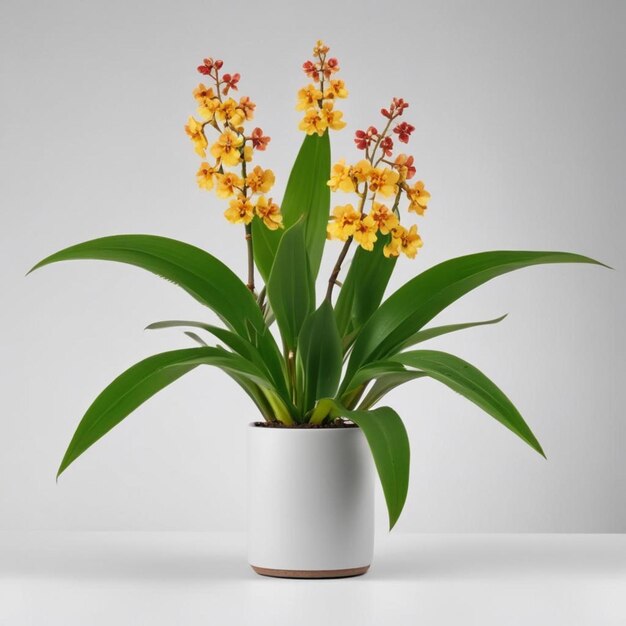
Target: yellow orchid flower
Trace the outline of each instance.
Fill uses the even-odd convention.
[[[422,247],[423,243],[421,238],[417,232],[417,225],[412,225],[409,230],[399,225],[391,231],[392,237],[390,242],[384,247],[383,252],[386,257],[397,257],[401,251],[409,258],[413,259],[416,256],[418,249]]]
[[[212,190],[214,186],[214,178],[218,169],[213,166],[211,166],[206,162],[202,162],[198,171],[196,175],[197,182],[199,187],[208,191]]]
[[[423,243],[421,238],[417,232],[417,225],[412,225],[409,230],[403,234],[401,241],[401,247],[402,251],[407,257],[412,259],[416,256],[418,249],[422,247]]]
[[[254,117],[254,111],[256,107],[256,104],[252,102],[248,96],[244,96],[240,98],[238,106],[238,110],[240,110],[246,120],[252,120]]]
[[[395,170],[396,168],[400,175],[399,182],[401,183],[411,178],[415,175],[416,170],[414,164],[414,157],[404,154],[399,154],[396,158],[394,164]]]
[[[248,175],[246,178],[246,184],[253,193],[266,193],[273,187],[275,180],[275,176],[272,170],[268,169],[265,170],[259,166],[255,166],[253,170]]]
[[[424,212],[427,208],[428,202],[431,196],[429,192],[425,188],[423,181],[417,181],[413,186],[407,188],[407,193],[410,203],[408,210],[413,211],[420,215],[424,215]]]
[[[322,99],[323,95],[321,91],[313,84],[310,84],[299,90],[297,95],[298,99],[296,106],[296,110],[306,110],[313,106],[317,106],[318,101]]]
[[[324,94],[324,98],[348,98],[348,90],[346,89],[344,81],[340,79],[335,79],[330,81],[329,87],[325,90]]]
[[[212,88],[208,87],[201,83],[196,88],[193,92],[194,97],[198,103],[198,115],[208,121],[213,121],[216,110],[220,107],[220,102]]]
[[[326,122],[327,127],[333,130],[341,130],[346,126],[346,122],[342,121],[343,113],[333,108],[334,106],[333,100],[324,100],[321,113]]]
[[[385,205],[375,201],[374,200],[370,214],[377,227],[381,234],[386,235],[399,225],[398,217]]]
[[[365,159],[362,159],[351,168],[351,174],[354,179],[358,182],[366,182],[368,179],[373,167],[369,161]]]
[[[266,227],[271,230],[276,230],[283,227],[282,220],[282,216],[280,212],[280,207],[270,199],[269,200],[264,196],[260,196],[257,201],[255,208],[255,211],[257,215],[263,222]]]
[[[228,130],[221,134],[218,140],[211,148],[211,153],[216,159],[220,159],[221,162],[226,165],[233,166],[237,165],[241,159],[239,148],[243,142],[243,138],[230,130]]]
[[[369,190],[380,194],[386,197],[392,196],[397,193],[398,189],[397,183],[399,178],[399,174],[396,170],[392,170],[388,168],[373,168],[369,175]]]
[[[245,114],[244,110],[240,108],[238,103],[233,98],[229,98],[221,103],[217,110],[215,112],[215,119],[221,122],[227,122],[229,126],[236,128],[240,128],[245,120]]]
[[[345,164],[345,160],[342,159],[332,167],[331,176],[327,183],[331,190],[334,191],[340,190],[346,192],[352,192],[356,190],[351,175],[351,168]]]
[[[323,117],[320,110],[316,107],[311,107],[306,111],[305,116],[299,125],[299,129],[304,131],[309,135],[316,133],[321,137],[328,126],[328,124],[325,116]]]
[[[377,225],[371,215],[368,215],[360,219],[356,224],[354,235],[354,240],[365,250],[372,251],[377,238],[376,233]]]
[[[219,105],[219,99],[214,91],[212,87],[208,87],[201,83],[193,90],[193,95],[197,102],[199,111],[209,107],[213,112]]]
[[[384,246],[383,251],[384,256],[388,258],[391,257],[398,257],[400,253],[400,250],[402,242],[402,237],[406,230],[402,225],[397,225],[391,232],[391,238],[388,244]]]
[[[212,87],[208,87],[201,82],[193,91],[193,96],[196,100],[198,102],[198,106],[206,106],[206,103],[216,98],[216,94]]]
[[[219,100],[217,98],[211,101],[210,101],[204,106],[198,107],[197,111],[199,116],[205,120],[211,122],[215,119],[215,115],[220,106]]]
[[[242,178],[233,173],[230,172],[222,174],[216,174],[217,184],[216,194],[222,198],[229,198],[242,190],[244,182]]]
[[[229,208],[224,213],[226,219],[230,222],[235,224],[240,223],[249,224],[252,220],[254,216],[254,208],[249,199],[241,195],[236,198],[232,199],[229,204]]]
[[[206,137],[203,130],[203,124],[191,116],[189,116],[187,125],[185,127],[185,131],[192,141],[196,153],[204,159],[206,156],[206,148],[208,144]]]
[[[345,242],[349,237],[353,235],[362,215],[350,204],[334,207],[332,220],[327,227],[327,236],[331,239],[338,239]]]

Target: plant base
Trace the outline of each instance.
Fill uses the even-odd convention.
[[[252,569],[258,574],[264,576],[284,578],[311,579],[338,578],[353,577],[365,574],[369,569],[369,565],[354,568],[330,570],[291,570],[264,568],[251,565]]]

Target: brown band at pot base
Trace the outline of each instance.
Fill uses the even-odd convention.
[[[369,565],[354,568],[330,570],[294,570],[274,569],[255,566],[251,565],[252,569],[258,574],[271,577],[309,579],[336,578],[352,577],[365,574],[369,570]]]

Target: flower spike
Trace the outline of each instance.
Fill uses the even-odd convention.
[[[328,129],[339,130],[347,125],[342,119],[343,113],[335,108],[335,100],[346,98],[348,93],[343,80],[330,78],[339,71],[339,61],[333,57],[327,57],[330,48],[319,39],[313,49],[314,60],[307,60],[302,66],[304,73],[312,82],[300,89],[298,93],[297,110],[305,111],[304,116],[299,125],[299,129],[310,135],[317,134],[321,137]]]
[[[413,156],[401,153],[394,157],[394,134],[400,143],[407,143],[415,127],[407,122],[395,122],[410,105],[404,99],[394,97],[388,107],[380,109],[386,121],[382,132],[372,125],[365,130],[357,130],[354,139],[356,148],[364,152],[366,157],[351,166],[342,159],[333,165],[328,185],[333,192],[356,193],[359,199],[356,209],[352,204],[335,207],[327,228],[327,238],[344,241],[344,249],[353,240],[365,250],[372,251],[379,235],[385,238],[383,252],[386,257],[395,257],[401,254],[414,259],[423,242],[415,224],[407,228],[400,224],[400,201],[404,195],[409,200],[408,211],[424,216],[430,196],[421,180],[411,186],[407,183],[416,173]],[[381,202],[381,198],[391,198],[390,206]],[[313,113],[306,112],[311,115],[310,124],[314,124]]]
[[[242,96],[238,101],[228,94],[237,91],[241,75],[237,73],[220,73],[224,61],[207,57],[197,68],[198,72],[212,81],[211,85],[200,84],[192,91],[198,107],[198,115],[202,121],[189,117],[185,130],[192,142],[197,154],[206,160],[207,149],[215,160],[213,164],[203,160],[196,174],[197,183],[200,188],[209,191],[214,190],[218,197],[229,199],[229,207],[224,213],[227,220],[233,223],[244,223],[248,230],[253,219],[259,219],[268,229],[275,230],[283,227],[280,207],[263,195],[270,191],[276,179],[272,170],[255,166],[250,172],[247,165],[252,161],[254,151],[264,151],[271,139],[257,126],[247,135],[245,131],[245,124],[254,118],[256,104],[247,96]],[[210,146],[205,132],[207,127],[213,128],[218,134],[216,141]],[[227,168],[238,168],[234,172]]]

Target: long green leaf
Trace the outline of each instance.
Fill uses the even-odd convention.
[[[203,347],[209,347],[205,340],[201,338],[198,334],[192,331],[184,331],[184,333],[187,337],[191,338],[194,342]]]
[[[197,328],[204,330],[213,335],[234,351],[244,357],[258,364],[259,357],[258,352],[250,342],[244,339],[235,333],[226,329],[202,322],[189,320],[165,320],[152,323],[147,326],[145,330],[163,329],[185,327]]]
[[[385,258],[381,250],[386,244],[389,237],[379,236],[372,251],[367,251],[359,247],[356,251],[336,301],[335,310],[339,332],[342,337],[359,330],[371,316],[380,304],[397,261],[396,257]]]
[[[286,231],[281,240],[277,251],[276,258],[267,286],[267,295],[277,322],[284,343],[289,350],[296,347],[297,339],[305,319],[311,314],[315,307],[315,288],[309,265],[305,242],[304,221],[300,220]]]
[[[369,409],[378,402],[388,393],[399,386],[407,382],[427,376],[423,372],[408,370],[379,375],[381,376],[377,377],[374,383],[360,403],[358,409]]]
[[[306,245],[309,255],[311,274],[315,279],[319,269],[326,237],[326,228],[329,216],[330,192],[327,182],[330,176],[330,142],[327,131],[321,138],[316,134],[305,137],[292,169],[281,207],[285,228],[290,228],[304,216]],[[282,231],[270,231],[256,218],[252,224],[255,262],[267,284],[281,238]]]
[[[340,380],[342,368],[342,349],[341,342],[337,328],[332,306],[329,301],[325,300],[322,304],[305,322],[300,333],[298,344],[298,370],[301,380],[299,385],[303,390],[303,396],[300,403],[300,411],[304,414],[310,410],[318,399],[334,396]]]
[[[410,449],[407,433],[401,418],[394,410],[388,407],[383,407],[369,411],[361,410],[349,410],[333,401],[333,417],[346,417],[358,425],[363,431],[372,453],[386,500],[389,518],[389,528],[392,529],[401,514],[406,498],[409,483]]]
[[[249,336],[247,323],[251,323],[260,333],[264,327],[261,312],[253,296],[240,279],[223,263],[208,253],[194,246],[172,239],[149,235],[121,235],[100,238],[69,247],[46,258],[33,267],[31,271],[54,262],[81,259],[94,259],[116,261],[140,267],[179,285],[199,301],[209,307],[232,329],[242,336]]]
[[[249,380],[246,376],[230,371],[229,374],[232,379],[236,382],[249,397],[259,410],[261,414],[266,421],[276,421],[276,415],[269,402],[267,396],[268,390],[264,390],[255,383]]]
[[[286,366],[275,339],[270,330],[266,327],[257,337],[257,344],[260,355],[269,371],[276,386],[277,390],[285,402],[291,406],[289,394],[287,387],[287,381]]]
[[[404,371],[405,369],[402,365],[394,361],[388,359],[388,360],[375,361],[360,368],[351,381],[351,385],[348,387],[347,392],[351,392],[363,385],[367,385],[371,381],[389,373],[400,372]]]
[[[399,346],[398,351],[403,350],[407,348],[440,336],[462,330],[481,326],[495,324],[500,322],[508,316],[506,314],[496,318],[483,321],[464,323],[446,325],[423,329],[414,334]]]
[[[258,348],[248,341],[230,330],[202,322],[189,320],[166,320],[153,323],[146,327],[147,330],[183,327],[190,327],[202,329],[212,334],[235,352],[252,362],[269,376],[285,402],[290,403],[280,354],[263,340],[259,340],[260,348]],[[274,343],[273,337],[269,340]]]
[[[513,432],[540,454],[545,455],[538,441],[516,408],[503,392],[477,368],[456,356],[444,352],[425,350],[416,350],[395,355],[391,360],[396,361],[406,366],[414,368],[441,382],[471,401]]]
[[[62,461],[57,476],[91,446],[138,407],[159,391],[199,365],[208,364],[219,367],[228,373],[232,373],[260,386],[272,387],[262,373],[251,363],[239,356],[216,348],[200,347],[172,351],[154,355],[134,365],[114,380],[96,399],[88,409],[78,426]]]
[[[393,352],[445,308],[470,291],[496,277],[518,269],[538,264],[557,263],[586,263],[603,265],[592,259],[575,254],[558,252],[495,251],[475,254],[446,261],[424,272],[411,280],[388,298],[366,323],[356,339],[342,387],[342,391],[348,386],[353,375],[363,364],[383,358]]]
[[[367,365],[358,370],[347,389],[338,395],[342,404],[351,409],[356,407],[370,382],[384,376],[394,373],[401,373],[406,370],[401,364],[388,360],[383,361],[377,361]]]
[[[251,223],[253,247],[253,252],[255,263],[262,277],[265,284],[267,284],[275,258],[277,248],[283,233],[282,229],[273,230],[268,229],[261,220],[256,215]]]

